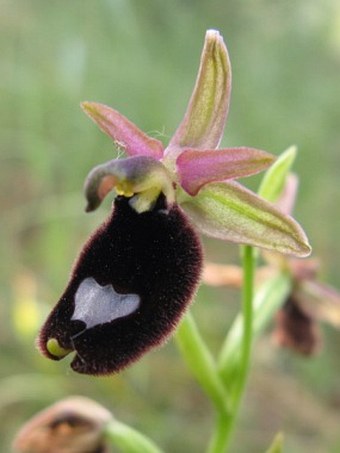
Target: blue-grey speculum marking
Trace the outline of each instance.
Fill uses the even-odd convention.
[[[134,312],[139,306],[141,297],[137,294],[120,294],[116,292],[112,285],[101,286],[96,282],[94,278],[90,277],[83,280],[79,286],[75,296],[75,309],[73,314],[71,320],[77,320],[82,321],[86,324],[86,328],[90,328],[100,324],[107,323],[116,319],[124,317]]]

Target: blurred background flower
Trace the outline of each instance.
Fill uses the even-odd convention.
[[[87,398],[73,396],[58,402],[46,409],[38,413],[23,426],[16,436],[13,445],[15,451],[19,453],[103,453],[107,452],[105,438],[105,428],[113,418],[110,412],[100,405],[93,401]]]
[[[102,220],[109,208],[110,200],[106,200],[99,212],[85,218],[82,190],[83,178],[94,165],[118,154],[104,135],[88,122],[78,104],[84,99],[94,99],[114,106],[150,135],[167,143],[183,115],[194,80],[205,29],[218,28],[225,38],[233,65],[233,93],[227,128],[221,147],[231,147],[244,143],[278,154],[292,143],[298,144],[299,154],[294,170],[301,180],[295,216],[303,225],[316,253],[323,264],[320,279],[337,286],[340,250],[338,235],[340,228],[338,179],[340,160],[340,117],[338,93],[340,61],[340,8],[337,0],[300,0],[295,3],[247,0],[243,2],[210,1],[108,0],[82,0],[50,2],[39,0],[2,0],[0,23],[1,76],[0,139],[0,204],[2,210],[0,252],[0,379],[1,451],[8,452],[13,435],[30,415],[56,400],[72,393],[83,394],[114,408],[118,417],[149,435],[170,452],[199,451],[210,429],[210,408],[186,370],[172,342],[160,351],[149,355],[121,376],[91,380],[68,372],[68,363],[47,363],[33,347],[37,329],[60,293],[75,255],[88,235]],[[338,452],[340,447],[339,426],[340,385],[339,332],[325,329],[324,352],[311,360],[303,360],[283,351],[279,353],[271,346],[270,335],[263,336],[257,343],[248,392],[234,444],[238,453],[262,450],[278,430],[285,431],[286,451],[303,453]],[[200,302],[193,306],[194,315],[215,352],[239,307],[239,293],[234,290],[202,287],[198,295]],[[238,248],[207,239],[205,250],[210,261],[238,264]],[[244,182],[252,189],[257,189],[259,178],[253,177]]]

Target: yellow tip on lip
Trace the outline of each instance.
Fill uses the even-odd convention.
[[[46,347],[48,352],[52,355],[59,358],[62,358],[69,354],[73,350],[69,349],[65,349],[60,346],[58,340],[54,338],[52,338],[47,341]]]

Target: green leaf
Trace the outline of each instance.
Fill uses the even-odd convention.
[[[280,273],[263,284],[257,291],[254,299],[253,308],[254,311],[253,334],[254,339],[263,331],[272,319],[274,314],[284,302],[291,290],[292,283],[289,275],[285,273]],[[237,371],[240,355],[241,346],[243,335],[243,319],[241,313],[236,318],[231,327],[221,350],[218,362],[219,371],[226,386],[233,382],[233,377]]]
[[[282,153],[274,163],[266,172],[262,180],[258,193],[261,197],[271,202],[276,202],[282,193],[286,182],[286,179],[295,159],[297,150],[296,146],[292,146]]]
[[[176,333],[176,339],[178,347],[183,357],[189,368],[202,388],[210,398],[221,414],[228,414],[228,400],[226,392],[217,370],[216,364],[200,333],[192,316],[189,311],[183,319]]]
[[[104,433],[107,439],[114,445],[120,448],[121,451],[125,453],[162,453],[162,450],[150,439],[143,434],[131,427],[121,422],[115,419],[108,423],[104,429]]]
[[[284,438],[282,433],[280,432],[276,434],[272,443],[265,453],[282,453],[283,446],[283,442]]]
[[[292,218],[284,214],[274,206],[247,189],[235,182],[224,182],[222,183],[212,183],[205,186],[200,190],[197,196],[184,199],[181,205],[198,229],[203,233],[209,236],[238,243],[251,245],[290,255],[301,257],[309,255],[311,250],[306,235],[298,223]]]

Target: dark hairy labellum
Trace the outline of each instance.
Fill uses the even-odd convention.
[[[308,356],[315,354],[320,349],[320,333],[316,322],[300,308],[294,297],[290,297],[285,303],[283,307],[279,310],[276,316],[276,328],[274,332],[274,338],[279,345],[285,347],[289,348],[301,355]]]
[[[130,206],[128,197],[116,197],[112,214],[87,242],[74,268],[67,288],[45,323],[38,339],[38,346],[42,353],[51,359],[59,360],[69,352],[77,352],[71,364],[75,371],[86,374],[100,375],[118,372],[151,348],[164,342],[179,321],[181,316],[192,299],[199,280],[202,264],[201,244],[197,235],[178,206],[174,205],[167,207],[165,197],[161,195],[153,210],[139,214]],[[47,343],[52,340],[58,345],[57,354]]]

